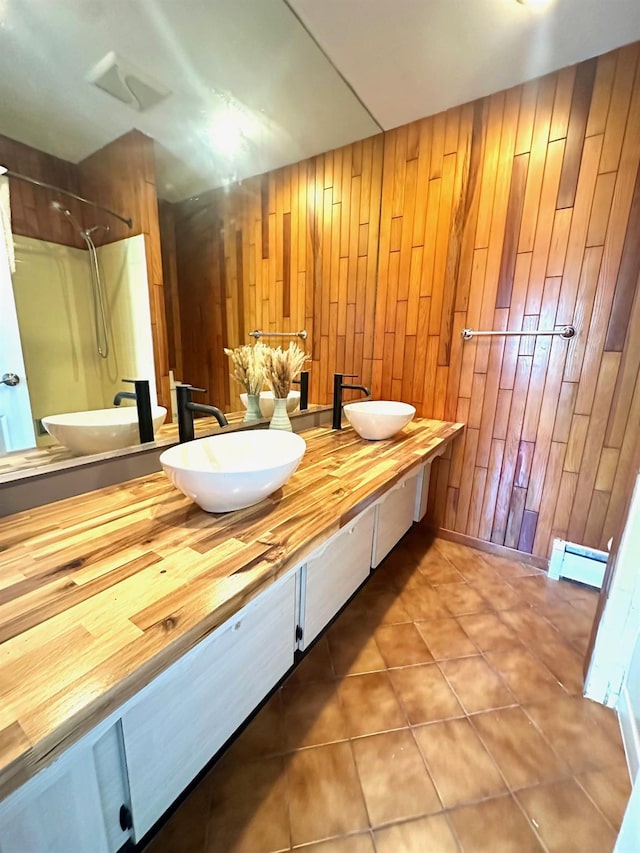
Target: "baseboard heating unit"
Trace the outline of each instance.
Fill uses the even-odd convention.
[[[549,565],[548,576],[552,579],[558,579],[563,578],[577,581],[599,589],[602,587],[608,557],[609,553],[555,538]]]

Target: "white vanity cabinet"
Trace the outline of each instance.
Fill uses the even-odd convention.
[[[291,572],[258,596],[143,689],[124,711],[122,718],[133,818],[135,840],[139,841],[271,689],[293,663],[295,642],[296,578]]]
[[[416,509],[416,499],[418,483],[421,482],[421,469],[416,469],[401,480],[376,503],[376,517],[371,565],[375,569],[393,547],[412,526]]]
[[[373,506],[363,512],[320,547],[310,556],[301,572],[301,619],[302,635],[299,641],[299,648],[304,651],[348,599],[369,575],[376,508]]]
[[[114,853],[126,843],[130,833],[120,827],[120,809],[128,803],[126,777],[117,722],[114,726],[101,725],[0,803],[0,853],[70,853],[75,850],[84,853]]]

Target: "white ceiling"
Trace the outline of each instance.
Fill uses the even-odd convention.
[[[640,0],[551,0],[549,7],[537,12],[512,0],[107,0],[105,0],[0,0],[0,132],[75,163],[135,126],[159,143],[159,186],[162,196],[174,200],[284,165],[375,133],[379,125],[386,129],[512,85],[640,38]],[[137,113],[86,82],[87,73],[110,51],[115,51],[171,90],[173,95],[147,112]],[[242,125],[242,133],[231,153],[223,144],[215,123],[229,116]]]
[[[380,130],[282,0],[0,0],[0,132],[75,163],[134,126],[153,137],[160,145],[160,190],[166,198],[176,199],[250,175],[257,174],[375,133]],[[147,112],[138,113],[86,82],[87,73],[110,51],[115,51],[174,92],[170,97]],[[207,132],[213,120],[230,110],[244,125],[244,141],[231,157],[218,149]]]
[[[549,0],[545,7],[536,9],[511,0],[320,0],[287,0],[381,126],[388,129],[501,90],[640,39],[640,0]]]

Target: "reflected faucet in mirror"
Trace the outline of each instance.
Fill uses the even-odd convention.
[[[138,424],[140,443],[143,444],[154,440],[154,428],[150,392],[150,384],[148,380],[140,380],[124,379],[121,381],[134,385],[135,392],[119,392],[114,396],[113,405],[118,407],[123,399],[132,399],[136,401],[137,412],[138,416]]]
[[[184,442],[193,440],[195,436],[193,418],[193,413],[200,413],[214,416],[221,427],[229,425],[226,417],[217,407],[193,402],[191,396],[193,392],[206,393],[206,389],[198,388],[189,385],[182,384],[176,386],[176,391],[178,414],[178,421],[179,441]]]
[[[300,385],[300,398],[299,409],[303,411],[308,409],[309,376],[309,370],[301,371],[298,379],[293,379],[291,384]]]

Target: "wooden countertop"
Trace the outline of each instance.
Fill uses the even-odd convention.
[[[462,424],[415,419],[395,438],[380,442],[362,441],[350,427],[338,432],[322,427],[303,433],[308,448],[299,468],[283,488],[258,505],[229,514],[209,515],[172,487],[163,472],[0,519],[0,798],[16,788],[118,707],[269,584],[386,491],[416,464],[433,457],[464,428]]]

